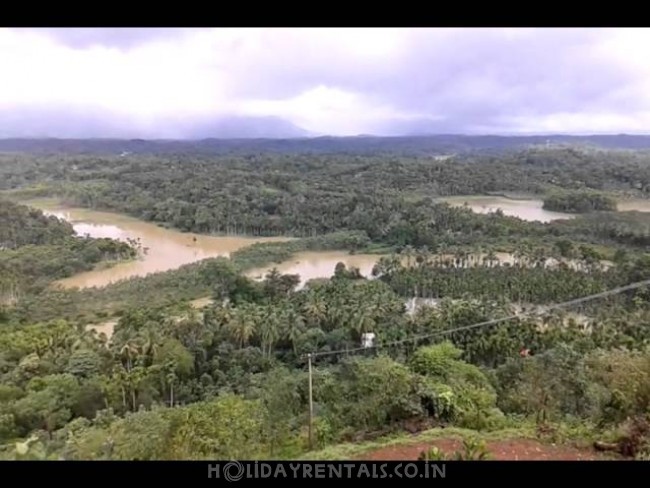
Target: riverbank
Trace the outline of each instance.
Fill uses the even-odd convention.
[[[108,237],[125,242],[129,240],[138,242],[143,251],[139,259],[120,262],[108,267],[101,267],[60,280],[56,284],[65,288],[77,288],[100,287],[126,279],[176,269],[184,265],[214,257],[227,257],[240,249],[257,243],[280,242],[288,242],[290,238],[234,236],[216,236],[188,233],[166,228],[128,216],[120,214],[67,206],[55,199],[35,199],[21,202],[72,223],[77,234],[93,237]]]
[[[470,195],[466,196],[441,197],[439,201],[447,203],[452,206],[461,207],[467,207],[477,213],[485,214],[500,211],[505,215],[519,218],[528,221],[537,221],[545,223],[555,220],[575,218],[575,215],[571,214],[550,211],[543,209],[543,201],[534,199],[514,199],[502,196],[476,195]]]

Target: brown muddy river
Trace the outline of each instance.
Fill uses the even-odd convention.
[[[650,212],[650,200],[642,199],[638,199],[634,199],[620,200],[617,203],[617,211],[629,211]]]
[[[26,202],[48,213],[69,221],[79,235],[87,234],[93,237],[108,237],[121,240],[132,239],[139,239],[143,248],[148,248],[146,254],[136,261],[124,262],[111,267],[84,272],[58,281],[61,286],[69,288],[76,287],[100,287],[129,277],[146,275],[150,273],[170,270],[203,259],[221,256],[227,257],[234,251],[257,242],[286,241],[286,238],[221,237],[188,233],[167,229],[120,214],[63,206],[49,200]],[[351,255],[344,251],[332,251],[328,252],[308,252],[298,253],[286,262],[249,271],[247,275],[258,280],[275,266],[281,273],[300,274],[302,285],[311,279],[331,277],[338,262],[344,262],[347,267],[353,266],[358,267],[364,276],[370,276],[373,267],[380,255]]]
[[[475,212],[480,213],[491,213],[500,208],[505,215],[517,217],[523,220],[532,221],[549,222],[553,220],[575,218],[575,214],[570,214],[545,210],[542,208],[543,204],[542,200],[530,199],[522,200],[516,199],[512,199],[499,196],[457,196],[453,197],[446,197],[439,199],[453,206],[462,206],[466,205]]]
[[[121,263],[111,267],[81,273],[56,282],[65,287],[100,287],[123,279],[172,269],[207,258],[222,256],[227,257],[234,251],[257,242],[286,241],[288,238],[261,238],[230,236],[211,236],[182,232],[165,228],[124,215],[73,207],[66,207],[48,199],[24,202],[71,222],[76,232],[81,235],[87,234],[93,237],[108,237],[123,240],[128,238],[137,239],[148,252],[138,260]],[[311,279],[332,277],[337,262],[342,262],[348,267],[357,267],[363,276],[369,277],[373,267],[381,256],[373,254],[360,254],[352,255],[345,251],[329,251],[325,252],[300,252],[284,263],[271,265],[249,271],[246,275],[259,280],[274,266],[283,274],[300,274],[302,285]],[[451,205],[464,205],[466,201],[474,211],[486,213],[500,208],[507,214],[530,220],[547,221],[562,218],[573,218],[573,215],[545,211],[541,208],[542,202],[537,200],[514,200],[502,197],[490,197],[469,196],[445,198]],[[650,211],[650,201],[628,201],[624,207],[630,209]],[[500,263],[513,262],[511,254],[497,253]]]
[[[575,218],[576,214],[549,211],[543,209],[543,201],[538,199],[518,199],[508,198],[501,196],[481,196],[472,195],[466,196],[443,197],[439,199],[453,206],[462,206],[466,205],[475,212],[480,213],[487,213],[494,212],[500,208],[505,215],[518,217],[524,220],[533,221],[549,222],[553,220]],[[617,205],[617,211],[629,211],[650,212],[650,199],[633,198],[618,200]]]
[[[363,276],[367,277],[371,276],[372,269],[381,256],[376,254],[358,254],[352,255],[345,251],[327,251],[323,252],[301,252],[294,255],[292,259],[283,263],[271,265],[258,269],[252,270],[247,273],[248,276],[255,279],[260,279],[275,266],[281,274],[296,274],[300,275],[301,281],[301,286],[311,279],[320,278],[327,278],[333,276],[337,263],[342,262],[348,267],[357,267]]]
[[[137,260],[120,263],[112,267],[84,272],[56,282],[65,287],[100,287],[122,279],[178,268],[180,266],[208,258],[222,256],[227,257],[234,251],[257,242],[282,241],[287,238],[222,237],[202,235],[167,229],[123,215],[86,209],[61,206],[51,202],[35,201],[28,204],[42,209],[47,213],[69,221],[79,235],[87,234],[93,237],[108,237],[121,240],[132,239],[139,239],[143,248],[147,248],[146,254]]]

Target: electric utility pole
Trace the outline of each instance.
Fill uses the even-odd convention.
[[[312,379],[312,354],[310,353],[307,355],[308,359],[308,364],[309,386],[309,427],[308,431],[309,441],[309,449],[312,450],[313,448],[313,402]]]

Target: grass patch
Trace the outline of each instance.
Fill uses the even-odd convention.
[[[353,458],[368,452],[391,446],[406,445],[432,441],[438,439],[454,439],[463,440],[469,438],[478,438],[482,440],[489,441],[508,439],[536,439],[537,435],[533,423],[527,422],[519,427],[511,427],[490,431],[479,431],[455,427],[435,428],[416,434],[394,434],[371,441],[359,443],[346,443],[329,446],[324,449],[305,454],[299,459],[308,460],[324,460],[347,459]]]
[[[605,435],[592,424],[568,420],[550,425],[548,430],[540,431],[535,423],[534,419],[509,417],[501,427],[493,430],[477,430],[455,427],[435,428],[416,434],[398,433],[385,436],[375,440],[357,443],[344,443],[329,446],[319,450],[303,454],[299,459],[308,460],[324,460],[351,459],[372,451],[394,446],[409,445],[433,441],[440,439],[456,439],[460,441],[471,438],[489,442],[518,439],[530,439],[549,444],[564,444],[569,443],[589,446],[596,440],[609,440],[611,436]]]

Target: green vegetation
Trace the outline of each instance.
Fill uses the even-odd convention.
[[[305,355],[313,352],[314,450],[344,442],[353,443],[440,427],[451,435],[463,429],[465,443],[455,457],[481,460],[488,454],[473,434],[485,437],[518,426],[520,434],[559,441],[571,436],[600,442],[600,448],[640,458],[648,455],[650,392],[650,295],[644,287],[560,311],[547,311],[546,306],[650,278],[650,217],[640,213],[599,212],[546,224],[493,214],[482,215],[436,202],[436,196],[494,192],[597,191],[645,194],[650,180],[646,153],[533,148],[515,152],[463,154],[443,160],[422,156],[319,154],[147,155],[120,157],[92,155],[54,156],[14,154],[0,157],[0,186],[12,197],[55,196],[73,204],[122,212],[181,230],[210,233],[294,236],[289,242],[256,244],[223,258],[205,260],[173,270],[91,289],[63,290],[48,286],[54,280],[91,267],[103,260],[132,258],[137,250],[115,241],[74,237],[71,226],[20,205],[3,202],[0,207],[0,266],[4,304],[0,316],[0,457],[11,459],[249,459],[310,457],[307,437],[309,385]],[[331,279],[314,280],[298,290],[299,277],[272,270],[259,282],[246,277],[243,272],[287,260],[298,251],[343,249],[353,253],[370,250],[390,254],[379,261],[370,280],[340,263]],[[111,338],[86,326],[110,318],[118,320]],[[186,302],[208,295],[213,302],[198,312]],[[359,349],[365,333],[375,333],[375,348]],[[466,326],[509,317],[483,327]],[[512,252],[510,263],[497,252]],[[424,452],[425,457],[440,457],[440,452]]]
[[[74,235],[74,230],[70,224],[55,217],[44,215],[41,211],[25,206],[12,203],[4,200],[0,200],[0,243],[0,249],[15,249],[27,245],[49,245],[58,244]]]
[[[490,458],[490,454],[485,445],[485,442],[477,439],[465,439],[463,442],[463,446],[462,450],[456,451],[452,456],[446,456],[439,448],[434,447],[422,452],[418,458],[421,461],[434,461],[445,460],[449,458],[455,460],[471,460],[475,461],[480,460],[486,460]]]
[[[650,234],[650,216],[598,213],[569,221],[536,224],[497,214],[483,217],[463,208],[451,208],[435,200],[441,196],[505,193],[543,194],[561,189],[562,194],[601,202],[601,193],[644,196],[649,189],[648,156],[646,152],[582,150],[572,148],[544,149],[536,147],[496,154],[464,153],[445,159],[420,156],[323,154],[307,155],[249,153],[225,156],[193,155],[136,155],[125,157],[90,155],[62,156],[0,155],[0,189],[15,198],[55,196],[70,204],[124,213],[165,226],[202,233],[308,237],[339,232],[359,232],[372,249],[398,249],[407,245],[432,249],[466,247],[505,248],[516,240],[527,239],[552,247],[558,239],[606,246],[643,247]]]
[[[569,193],[554,193],[544,198],[543,208],[549,210],[571,213],[587,213],[597,211],[615,211],[617,208],[616,200],[610,196],[595,192],[573,192]]]
[[[625,262],[616,267],[605,269],[598,254],[590,248],[583,248],[584,258],[568,261],[557,254],[553,257],[540,248],[530,255],[525,252],[515,252],[513,264],[506,262],[502,263],[494,253],[488,253],[482,257],[462,252],[450,256],[432,255],[422,250],[418,253],[418,262],[410,266],[407,259],[401,259],[397,256],[382,257],[372,272],[402,296],[433,299],[473,297],[535,304],[559,302],[582,296],[596,293],[628,283],[630,277],[637,276],[639,267],[649,265],[646,258]]]
[[[404,302],[383,282],[339,276],[294,292],[295,278],[271,272],[262,283],[241,278],[224,259],[202,270],[218,302],[199,313],[188,310],[179,316],[144,308],[122,315],[111,339],[63,321],[40,325],[6,325],[1,332],[2,369],[0,399],[3,436],[6,442],[36,434],[46,454],[69,459],[149,459],[254,457],[297,457],[306,449],[307,378],[304,368],[304,353],[351,349],[358,346],[361,333],[374,331],[381,345],[513,313],[508,305],[479,300],[443,301],[437,309],[423,309],[412,315],[405,313]],[[542,327],[533,319],[523,317],[495,326],[433,337],[428,346],[408,341],[361,355],[335,355],[318,358],[314,379],[317,446],[398,431],[406,423],[460,426],[480,431],[505,427],[508,416],[531,416],[540,424],[558,422],[568,417],[613,428],[627,418],[644,414],[648,407],[650,329],[638,326],[650,319],[643,293],[605,307],[585,327],[556,314],[546,318]],[[524,344],[535,352],[532,357],[520,358],[519,351]]]
[[[302,239],[285,243],[273,243],[255,244],[233,253],[230,260],[222,258],[209,259],[188,265],[163,273],[155,273],[142,277],[134,277],[100,288],[71,289],[49,288],[23,296],[13,309],[13,316],[22,323],[31,323],[56,318],[65,318],[87,324],[110,316],[117,315],[146,303],[153,308],[167,307],[211,294],[215,285],[211,282],[209,268],[220,269],[234,281],[239,278],[236,274],[274,262],[278,263],[287,260],[293,253],[307,250],[354,249],[365,242],[362,235],[355,233],[335,233],[330,235]]]
[[[72,275],[81,271],[89,270],[102,261],[109,262],[136,258],[138,249],[132,245],[107,238],[97,239],[76,236],[70,224],[51,216],[46,216],[39,210],[0,199],[0,304],[14,303],[26,295],[31,296],[44,290],[52,281]]]

